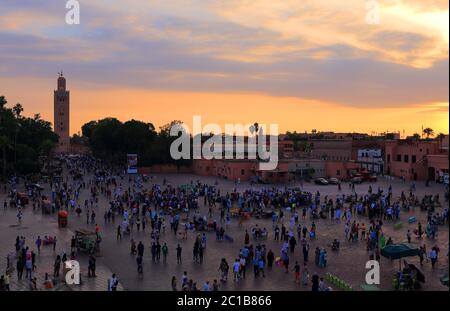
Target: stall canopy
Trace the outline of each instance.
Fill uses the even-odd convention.
[[[418,246],[414,244],[402,243],[400,244],[392,244],[388,245],[381,249],[381,255],[388,258],[393,259],[399,259],[405,257],[416,256],[419,254],[419,250]]]

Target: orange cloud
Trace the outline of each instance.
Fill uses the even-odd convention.
[[[301,132],[315,129],[323,131],[331,130],[336,131],[368,132],[399,131],[409,134],[419,131],[422,125],[433,128],[437,132],[449,133],[448,112],[435,109],[448,107],[448,103],[431,103],[427,105],[414,105],[398,108],[358,108],[341,106],[334,103],[288,97],[278,97],[252,93],[211,93],[189,92],[170,92],[121,88],[100,88],[68,81],[68,86],[71,92],[71,134],[78,132],[83,124],[89,121],[107,117],[115,117],[123,121],[133,118],[153,123],[157,127],[176,119],[186,122],[191,128],[192,115],[200,115],[204,123],[217,123],[223,127],[227,123],[252,123],[256,121],[263,124],[277,123],[281,132],[295,130]],[[17,81],[0,79],[2,90],[10,103],[21,102],[24,106],[26,115],[40,113],[46,120],[52,120],[54,79],[47,80],[21,79],[22,86],[26,86],[27,92],[23,92],[23,88],[18,86]]]

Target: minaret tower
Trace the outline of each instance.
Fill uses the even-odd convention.
[[[66,90],[66,80],[63,76],[62,71],[58,73],[59,76],[57,80],[57,90],[54,91],[54,131],[59,137],[59,142],[56,151],[62,153],[68,153],[70,145],[70,108],[69,101],[70,95],[68,90]]]

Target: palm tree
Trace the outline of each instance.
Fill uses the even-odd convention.
[[[21,114],[23,111],[24,110],[22,105],[19,103],[18,103],[12,108],[15,115],[17,119],[19,119]]]
[[[6,96],[0,96],[0,111],[4,109],[4,107],[7,103],[7,101],[5,97]]]
[[[253,126],[254,126],[255,130],[255,133],[258,133],[259,131],[259,125],[256,121]]]
[[[427,139],[429,139],[429,137],[434,135],[434,130],[430,128],[427,128],[423,129],[423,134],[425,134]]]
[[[7,101],[5,97],[4,96],[0,96],[0,125],[2,121],[2,113],[5,108],[4,108],[7,103]]]
[[[256,148],[258,151],[258,137],[257,137],[259,130],[259,125],[256,121],[254,124],[250,126],[249,131],[250,129],[250,133],[255,134],[256,138]],[[257,152],[256,157],[258,161],[260,160],[259,156],[259,152]]]
[[[3,135],[1,136],[0,137],[0,148],[2,151],[2,178],[3,180],[6,176],[6,152],[7,148],[11,148],[10,147],[9,139],[5,136]]]
[[[253,125],[251,125],[249,129],[250,133],[257,135],[257,134],[259,131],[259,125],[256,121]]]

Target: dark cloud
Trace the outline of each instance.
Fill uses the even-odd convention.
[[[372,53],[344,44],[307,48],[307,43],[300,38],[296,40],[280,38],[279,34],[269,31],[241,26],[223,21],[193,23],[189,20],[173,16],[157,17],[145,22],[131,22],[132,26],[142,26],[142,33],[126,26],[125,15],[112,15],[107,19],[109,13],[83,3],[82,23],[78,28],[60,24],[44,27],[44,35],[33,35],[11,30],[0,32],[0,72],[3,77],[31,76],[42,77],[52,76],[62,68],[71,79],[105,86],[132,87],[150,89],[213,92],[230,92],[234,91],[255,92],[278,96],[289,96],[327,101],[355,107],[384,107],[448,101],[448,59],[434,62],[430,68],[417,68],[376,59]],[[370,38],[377,44],[384,44],[387,49],[410,51],[432,43],[432,39],[415,33],[395,32],[381,32]],[[288,50],[269,62],[244,62],[221,59],[221,53],[248,56],[248,50],[273,44],[274,48],[295,44],[300,48]],[[0,10],[7,6],[8,12],[21,9],[33,9],[59,14],[65,10],[63,1],[33,1],[29,0],[0,4]],[[329,53],[325,58],[311,57],[318,53]]]

